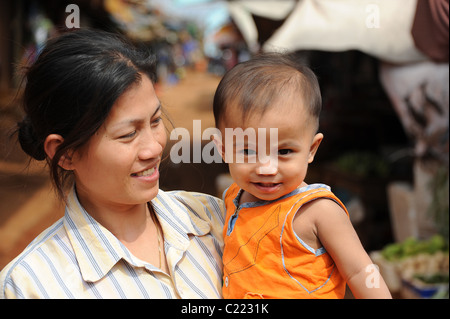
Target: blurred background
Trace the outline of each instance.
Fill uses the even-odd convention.
[[[28,159],[21,149],[14,134],[15,124],[23,118],[19,103],[22,85],[18,66],[35,59],[49,37],[80,27],[91,27],[125,34],[136,44],[148,46],[158,57],[156,90],[168,114],[167,128],[182,127],[192,131],[194,120],[201,120],[201,130],[213,127],[212,100],[216,88],[224,73],[238,63],[261,51],[281,50],[294,52],[318,74],[323,99],[320,131],[326,136],[308,174],[307,183],[322,182],[328,184],[347,206],[353,223],[366,249],[380,268],[394,296],[400,298],[448,298],[448,218],[449,212],[448,181],[449,91],[448,0],[332,0],[241,1],[195,0],[16,0],[0,2],[0,269],[21,252],[32,239],[64,214],[63,205],[55,198],[45,165]],[[169,141],[161,171],[160,187],[165,190],[182,189],[207,193],[220,197],[230,181],[224,163],[172,163],[168,155],[175,141]],[[191,144],[209,142],[200,140],[191,133]]]

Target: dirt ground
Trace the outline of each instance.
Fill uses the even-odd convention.
[[[16,256],[42,231],[64,215],[64,207],[54,194],[46,167],[42,163],[34,162],[29,163],[27,157],[20,148],[14,137],[10,139],[11,129],[21,116],[16,104],[12,102],[13,94],[0,98],[0,270]],[[202,130],[208,127],[213,127],[212,104],[213,95],[220,79],[215,75],[188,70],[186,77],[173,85],[157,85],[157,93],[174,127],[182,127],[187,129],[192,133],[193,120],[200,119]],[[161,188],[166,190],[181,189],[199,191],[217,195],[214,182],[217,175],[227,170],[223,164],[173,164],[167,158],[161,166]],[[169,141],[166,151],[176,142]],[[167,125],[168,133],[172,130],[171,126]]]

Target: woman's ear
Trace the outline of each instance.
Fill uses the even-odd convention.
[[[317,133],[314,137],[311,145],[310,150],[308,161],[308,163],[312,163],[319,147],[324,137],[322,133]]]
[[[56,134],[49,134],[44,142],[44,149],[47,155],[50,159],[53,159],[59,146],[64,142],[64,138],[60,135]],[[71,170],[73,169],[72,160],[72,156],[67,153],[69,152],[66,152],[59,160],[59,166],[66,170]]]

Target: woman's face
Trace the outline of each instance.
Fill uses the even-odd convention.
[[[105,122],[84,147],[74,153],[72,157],[76,187],[80,200],[85,207],[100,206],[125,206],[140,204],[150,201],[157,195],[159,187],[159,167],[162,153],[166,143],[166,134],[163,122],[161,118],[161,106],[151,82],[147,76],[142,74],[142,80],[122,94],[115,103]]]

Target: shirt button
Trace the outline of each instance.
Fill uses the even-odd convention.
[[[228,277],[226,277],[225,280],[225,287],[228,287],[229,281]]]

